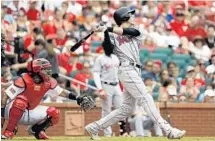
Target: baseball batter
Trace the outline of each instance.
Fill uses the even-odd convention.
[[[120,65],[118,73],[119,79],[122,83],[124,87],[124,100],[122,105],[120,108],[113,111],[106,116],[97,121],[90,124],[85,127],[86,131],[90,134],[92,139],[98,139],[98,131],[104,129],[111,125],[116,123],[120,120],[125,118],[129,115],[132,114],[135,109],[136,105],[143,106],[148,115],[154,122],[158,124],[161,129],[163,129],[168,138],[174,139],[178,139],[184,136],[186,131],[182,131],[176,128],[174,128],[162,118],[160,114],[157,110],[152,97],[148,92],[141,78],[141,67],[139,59],[139,48],[141,43],[144,36],[144,30],[141,28],[135,25],[135,20],[134,16],[135,10],[131,10],[126,7],[122,7],[114,12],[114,19],[118,27],[110,27],[108,28],[104,26],[100,26],[97,30],[98,33],[104,31],[105,36],[110,36],[111,43],[110,48],[113,48],[114,54],[118,57],[120,61]]]
[[[118,73],[119,61],[116,55],[112,54],[112,52],[109,52],[108,48],[104,46],[110,45],[105,42],[104,41],[102,45],[105,53],[106,54],[102,54],[96,58],[96,60],[93,69],[94,80],[96,85],[99,90],[100,94],[102,111],[102,117],[106,116],[107,115],[111,112],[112,106],[113,104],[114,109],[116,109],[120,107],[122,102],[122,93],[119,84]],[[104,129],[104,135],[106,136],[110,136],[112,135],[112,131],[110,125],[108,128]]]

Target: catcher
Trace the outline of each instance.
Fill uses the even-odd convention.
[[[51,126],[55,125],[58,123],[60,116],[60,111],[54,107],[40,106],[40,102],[44,95],[48,95],[52,97],[59,96],[65,97],[73,100],[77,100],[77,104],[85,111],[90,109],[95,106],[94,102],[91,97],[83,96],[77,96],[69,91],[65,90],[58,86],[56,80],[51,77],[51,65],[49,61],[43,58],[39,58],[32,61],[27,64],[27,68],[30,73],[25,73],[15,80],[13,84],[7,88],[5,92],[8,97],[7,103],[4,110],[4,118],[8,120],[8,124],[2,135],[1,139],[12,139],[16,131],[17,124],[29,125],[28,132],[33,135],[38,139],[49,139],[45,132],[45,130]]]

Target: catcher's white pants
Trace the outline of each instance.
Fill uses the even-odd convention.
[[[28,110],[25,110],[22,116],[22,117],[18,123],[18,124],[27,125],[33,125],[44,120],[46,118],[47,114],[47,112],[46,112],[48,108],[49,107],[45,106],[38,105],[37,107],[32,110],[31,111],[30,109],[28,114]],[[6,106],[4,115],[6,120],[10,119],[9,118],[9,113],[13,103],[13,101]]]
[[[119,84],[115,86],[113,86],[106,84],[103,83],[102,86],[103,89],[107,95],[107,98],[105,99],[101,99],[102,116],[103,117],[104,117],[109,114],[112,110],[112,105],[114,109],[118,109],[121,106],[122,102],[122,94]],[[105,129],[104,130],[104,135],[107,136],[111,136],[112,134],[112,130],[110,126]]]
[[[123,97],[124,95],[124,100],[122,105],[120,108],[113,111],[106,116],[95,122],[97,125],[99,129],[104,129],[113,124],[117,123],[118,121],[123,119],[127,117],[134,112],[136,105],[135,107],[136,103],[139,106],[143,106],[144,110],[148,113],[148,115],[153,121],[159,125],[161,129],[163,129],[166,133],[167,134],[170,132],[171,126],[162,118],[160,114],[157,110],[154,102],[152,97],[148,92],[140,76],[141,74],[140,69],[136,68],[132,66],[120,66],[118,76],[119,74],[119,78],[122,83],[124,87],[124,92]]]

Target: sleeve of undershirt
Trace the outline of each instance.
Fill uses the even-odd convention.
[[[102,89],[101,82],[101,72],[102,66],[100,60],[100,55],[96,60],[94,65],[93,70],[94,81],[98,89]]]
[[[136,37],[140,36],[140,31],[136,30],[138,29],[132,28],[123,28],[123,35],[127,35],[131,36]]]

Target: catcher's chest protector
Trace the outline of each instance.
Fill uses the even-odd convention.
[[[46,93],[51,87],[51,81],[46,82],[39,84],[34,83],[32,77],[28,74],[23,74],[22,77],[25,84],[25,89],[21,94],[21,95],[25,95],[27,97],[29,104],[29,108],[30,110],[34,109],[37,105],[39,105],[40,102],[43,97]],[[16,83],[15,84],[16,86]]]

